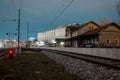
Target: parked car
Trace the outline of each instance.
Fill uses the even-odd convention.
[[[80,47],[91,48],[97,47],[96,46],[96,45],[92,43],[84,43],[86,44],[81,44]]]
[[[90,43],[85,45],[87,46],[85,47],[92,48],[96,47],[96,45],[91,43]]]

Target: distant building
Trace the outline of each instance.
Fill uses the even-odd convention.
[[[9,40],[3,39],[5,40],[0,40],[0,48],[10,48],[17,47],[18,46],[18,42],[15,40]]]
[[[44,43],[48,46],[64,46],[65,36],[65,34],[66,26],[61,26],[59,27],[58,27],[55,29],[43,32],[38,33],[38,42],[42,42],[40,41],[46,42]]]
[[[45,32],[41,32],[43,33],[38,33],[38,41],[45,41]]]

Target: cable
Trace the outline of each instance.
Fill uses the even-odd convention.
[[[56,15],[52,17],[54,18],[52,22],[51,20],[51,23],[47,25],[50,26],[53,24],[55,17],[59,14],[61,10],[64,6],[67,0],[65,0],[65,1],[60,7],[55,14]]]
[[[14,0],[11,0],[12,4],[13,12],[15,16],[16,19],[17,17],[17,16],[15,8]],[[22,9],[22,0],[20,0],[20,4],[19,8]]]
[[[14,16],[16,19],[17,15],[15,11],[14,0],[11,0],[12,4],[12,5]]]
[[[22,11],[22,0],[20,0],[20,8]]]
[[[60,12],[54,19],[52,23],[51,22],[50,26],[54,24],[55,22],[61,15],[67,8],[68,7],[71,5],[74,0],[71,0]]]
[[[120,0],[119,0],[117,4],[117,12],[120,17]]]
[[[21,3],[20,8],[22,8],[22,0],[21,0],[20,5]]]
[[[55,17],[60,13],[63,8],[65,4],[68,0],[65,0],[65,1],[61,6],[56,13]],[[54,18],[54,17],[53,16],[53,18]]]

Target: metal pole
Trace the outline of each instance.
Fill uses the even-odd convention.
[[[29,35],[29,22],[27,25],[27,41],[28,43]]]
[[[18,11],[18,54],[21,52],[19,51],[20,49],[20,8]]]
[[[29,35],[29,23],[27,23],[27,47],[29,47],[29,41],[28,43]]]

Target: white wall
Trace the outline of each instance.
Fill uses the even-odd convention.
[[[65,34],[66,26],[62,26],[55,29],[55,37],[58,38],[65,38]]]
[[[45,49],[50,49],[62,51],[71,52],[75,53],[84,54],[95,56],[104,57],[109,58],[116,59],[120,60],[120,48],[115,49],[117,48],[74,48],[60,47],[61,48],[55,47],[42,47]]]
[[[38,33],[38,41],[44,41],[45,39],[45,33],[43,31],[42,33]]]
[[[51,42],[57,38],[65,38],[65,32],[66,26],[61,26],[59,27],[58,27],[55,29],[43,32],[39,33],[38,34],[38,41],[46,41]]]

